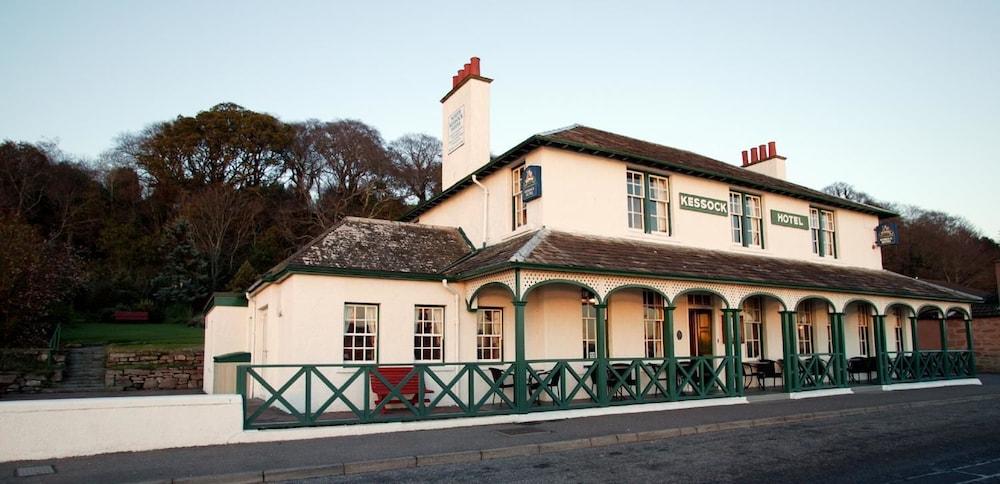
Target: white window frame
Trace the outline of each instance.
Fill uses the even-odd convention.
[[[523,195],[521,189],[521,181],[527,165],[525,164],[513,169],[511,173],[512,185],[512,228],[517,229],[527,224],[527,211],[525,202],[523,200]]]
[[[835,215],[833,211],[812,207],[810,210],[810,229],[812,244],[812,253],[824,257],[837,257],[836,244],[836,222]],[[823,243],[823,253],[820,253],[820,241],[822,237]]]
[[[628,228],[643,231],[645,230],[645,182],[644,173],[628,170],[626,176],[626,196],[627,202],[626,211]],[[638,202],[638,211],[634,210],[633,202]],[[638,226],[634,225],[636,215],[638,218]]]
[[[894,311],[895,324],[894,329],[894,334],[896,338],[896,350],[899,354],[905,352],[904,329],[904,320],[901,309],[897,307]]]
[[[588,290],[581,288],[581,308],[582,330],[582,357],[585,359],[593,359],[597,358],[597,352],[596,303],[596,296]]]
[[[670,225],[669,215],[670,186],[668,177],[652,175],[648,175],[649,189],[647,194],[650,202],[650,223],[649,232],[656,233],[668,234]]]
[[[748,247],[763,248],[763,213],[761,197],[756,195],[744,194],[747,204],[751,210],[745,216],[750,222],[750,240],[746,242]]]
[[[731,233],[732,243],[743,247],[743,208],[742,193],[731,191],[729,195],[729,207],[731,223]]]
[[[761,297],[757,296],[746,300],[743,309],[743,316],[744,326],[743,337],[745,345],[745,352],[744,356],[749,359],[761,359],[763,356],[763,302]]]
[[[814,340],[814,323],[813,318],[814,308],[812,302],[809,301],[803,304],[803,310],[797,314],[797,336],[798,354],[813,354],[815,349]]]
[[[664,354],[663,340],[664,304],[663,298],[658,292],[647,290],[643,290],[643,320],[644,334],[643,338],[644,353],[646,358],[662,358]]]
[[[480,308],[477,312],[476,353],[477,360],[482,361],[502,361],[503,357],[503,311],[499,308]],[[486,321],[485,314],[491,314],[492,321]]]
[[[429,305],[416,305],[414,312],[414,361],[443,362],[444,352],[443,340],[444,336],[444,307]]]
[[[826,326],[827,340],[827,346],[828,350],[827,352],[831,354],[834,353],[833,346],[833,338],[832,327],[829,321]]]
[[[871,349],[869,333],[869,328],[871,325],[872,316],[869,309],[866,307],[861,307],[858,312],[858,324],[859,346],[859,355],[868,357],[871,356]]]
[[[378,304],[353,303],[345,303],[344,308],[343,361],[347,362],[364,363],[376,362],[378,357],[378,330],[379,308]]]

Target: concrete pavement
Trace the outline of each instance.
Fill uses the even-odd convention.
[[[833,433],[853,417],[839,413],[853,411],[855,418],[868,411],[906,419],[925,411],[961,406],[968,409],[1000,408],[1000,377],[983,376],[984,385],[891,392],[875,392],[801,400],[770,401],[740,405],[552,421],[529,425],[503,425],[299,441],[176,449],[136,453],[124,453],[56,460],[0,464],[0,480],[14,482],[132,482],[244,473],[243,478],[259,480],[267,470],[275,471],[293,468],[313,468],[312,475],[342,471],[371,471],[378,468],[431,464],[446,470],[448,461],[490,460],[506,455],[563,448],[587,447],[564,452],[599,452],[610,444],[659,436],[662,442],[677,442],[671,436],[685,433],[710,435],[746,431],[752,427],[783,427],[796,424],[786,420],[789,415],[800,421],[828,422]],[[26,478],[13,477],[17,468],[52,464],[55,474]],[[167,424],[151,422],[149,427],[135,431],[155,431],[156,425]],[[271,472],[271,478],[296,476]],[[297,476],[304,477],[310,473],[302,470]],[[416,468],[426,473],[428,467]],[[748,425],[741,430],[736,425]]]

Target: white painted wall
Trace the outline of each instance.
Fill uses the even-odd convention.
[[[0,461],[12,461],[57,458],[115,452],[132,452],[177,447],[226,444],[242,432],[242,418],[241,397],[237,395],[178,395],[174,396],[156,396],[16,401],[0,402],[0,428],[4,436],[0,440]],[[166,421],[170,425],[156,425]]]
[[[821,257],[812,253],[811,231],[770,224],[770,210],[776,210],[808,217],[812,203],[791,197],[745,189],[722,182],[641,167],[630,167],[622,162],[596,156],[543,147],[534,150],[525,157],[526,164],[542,166],[543,197],[528,203],[528,225],[515,231],[511,222],[511,168],[520,165],[520,161],[497,171],[484,180],[490,191],[488,244],[492,244],[516,234],[543,226],[569,232],[668,243],[734,252],[803,260],[820,263],[881,269],[881,252],[874,244],[874,229],[878,222],[878,217],[842,209],[834,209],[837,225],[837,258]],[[627,227],[625,174],[629,168],[670,177],[672,235],[648,234]],[[680,208],[679,193],[685,193],[727,201],[730,188],[762,196],[764,249],[747,248],[731,243],[730,218]],[[482,195],[479,187],[471,186],[420,216],[419,223],[462,226],[477,245],[482,241]]]
[[[203,391],[207,393],[213,393],[214,371],[213,357],[234,352],[250,352],[250,319],[248,307],[214,306],[205,317],[206,324],[204,350]]]
[[[490,161],[490,83],[479,78],[470,78],[442,102],[442,137],[443,147],[442,170],[443,188],[448,187]],[[457,146],[450,146],[449,118],[459,108],[464,112],[463,130],[464,129],[463,143]]]

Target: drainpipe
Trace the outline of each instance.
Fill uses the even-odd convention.
[[[448,284],[448,279],[442,279],[441,282],[445,289],[454,295],[455,305],[455,319],[456,357],[456,361],[461,361],[461,351],[460,353],[461,345],[460,322],[461,302],[460,293]]]
[[[489,223],[488,214],[489,192],[488,188],[479,181],[478,180],[476,175],[472,175],[471,180],[483,190],[484,197],[483,208],[483,241],[482,246],[485,247],[488,239],[488,231]]]

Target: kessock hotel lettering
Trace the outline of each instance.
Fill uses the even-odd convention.
[[[726,201],[684,193],[679,193],[679,199],[681,208],[696,211],[724,216],[728,215],[728,206]]]

